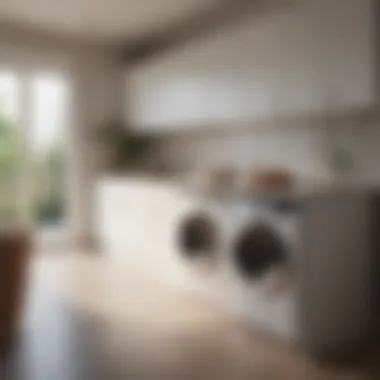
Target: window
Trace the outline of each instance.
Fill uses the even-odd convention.
[[[66,137],[68,124],[70,88],[68,79],[60,74],[36,73],[22,78],[18,71],[0,70],[0,218],[3,224],[8,224],[21,219],[26,215],[36,227],[44,227],[52,225],[63,225],[65,220],[66,201],[65,196],[67,167],[66,162]],[[24,196],[27,191],[29,196]]]

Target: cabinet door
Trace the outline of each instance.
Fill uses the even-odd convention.
[[[281,13],[275,12],[246,18],[240,25],[232,25],[201,40],[195,41],[183,47],[149,63],[143,67],[138,67],[127,76],[130,96],[130,114],[132,123],[140,128],[163,128],[176,129],[198,124],[212,125],[229,121],[254,120],[276,115],[277,82],[279,75],[279,44],[282,48],[283,41],[279,41],[282,32],[280,25],[288,20],[281,17]]]
[[[230,68],[231,75],[235,76],[236,93],[238,93],[239,113],[244,120],[259,120],[274,116],[276,112],[277,71],[279,63],[277,59],[278,51],[278,31],[279,27],[277,14],[269,14],[256,17],[240,29],[241,36],[238,40],[240,51],[240,56],[236,57],[236,60]]]
[[[148,63],[142,67],[137,67],[129,76],[132,124],[142,128],[175,130],[196,125],[203,126],[242,120],[252,122],[274,116],[281,117],[287,115],[319,111],[354,108],[372,105],[376,101],[375,32],[375,0],[299,0],[272,12],[247,18],[238,25],[232,26],[201,40],[197,40]]]
[[[314,45],[318,55],[315,63],[319,80],[320,102],[328,109],[346,109],[371,106],[377,101],[376,76],[376,34],[375,29],[376,23],[375,0],[309,0],[313,16],[314,40]]]
[[[289,9],[285,8],[278,16],[278,25],[276,37],[276,62],[275,81],[276,85],[275,98],[275,104],[276,114],[280,117],[290,115],[304,114],[316,110],[317,106],[316,81],[314,59],[314,53],[312,41],[313,37],[309,17],[309,10],[306,1],[295,2]]]
[[[144,66],[136,68],[133,72],[127,75],[127,80],[130,122],[139,129],[177,129],[184,125],[197,123],[204,118],[207,107],[205,99],[204,83],[199,80],[199,68],[194,57],[186,50],[151,62]]]

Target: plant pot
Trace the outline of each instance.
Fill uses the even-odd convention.
[[[12,338],[17,332],[20,319],[24,295],[24,289],[30,253],[31,243],[28,233],[19,231],[0,232],[0,345],[3,346],[10,342]]]

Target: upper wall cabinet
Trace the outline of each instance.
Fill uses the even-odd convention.
[[[312,44],[315,49],[315,69],[320,101],[320,107],[330,109],[348,109],[374,106],[378,100],[377,85],[378,75],[376,66],[377,62],[377,10],[376,0],[308,0],[310,11],[310,24],[312,32],[311,38]]]
[[[127,104],[128,116],[132,124],[141,129],[176,129],[230,122],[246,122],[301,113],[369,106],[376,102],[376,43],[375,0],[296,0],[270,12],[248,16],[237,25],[231,26],[193,42],[134,68],[127,73]]]
[[[192,124],[204,118],[205,112],[207,110],[206,85],[201,78],[201,66],[197,62],[197,57],[194,57],[191,51],[182,50],[148,63],[127,73],[127,110],[132,124],[142,128],[157,129],[179,127],[184,123]]]

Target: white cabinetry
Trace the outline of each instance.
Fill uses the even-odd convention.
[[[218,276],[206,276],[194,271],[195,267],[190,266],[178,250],[176,234],[179,223],[188,212],[197,208],[199,204],[196,198],[187,194],[177,182],[171,181],[158,180],[141,177],[142,178],[104,178],[99,182],[95,196],[97,233],[101,250],[108,258],[122,267],[127,267],[133,273],[154,278],[171,285],[176,289],[189,290],[207,296],[215,297],[218,284]]]
[[[95,196],[97,234],[101,249],[111,258],[132,268],[143,270],[147,273],[157,275],[177,276],[178,271],[171,271],[177,264],[179,256],[176,251],[175,240],[175,230],[177,221],[187,207],[187,199],[176,185],[169,182],[152,180],[141,178],[104,178],[99,182]]]
[[[371,106],[377,101],[376,84],[376,39],[375,0],[300,0],[271,12],[247,17],[238,24],[227,27],[202,39],[194,41],[134,68],[127,74],[128,106],[130,120],[138,129],[163,129],[176,130],[193,126],[205,126],[233,122],[253,122],[268,118],[330,110],[341,110]]]
[[[127,77],[127,87],[129,90],[128,100],[130,103],[128,107],[130,114],[132,124],[144,128],[152,129],[159,128],[174,128],[184,123],[190,123],[204,118],[204,110],[206,109],[204,83],[199,80],[199,75],[196,71],[197,67],[190,62],[187,58],[177,55],[167,57],[163,60],[151,62],[144,66],[137,69]]]
[[[321,106],[330,109],[350,109],[360,107],[370,107],[378,101],[377,86],[377,69],[376,65],[377,39],[376,0],[309,0],[310,8],[313,46],[315,46],[315,69],[317,74],[319,94]]]

